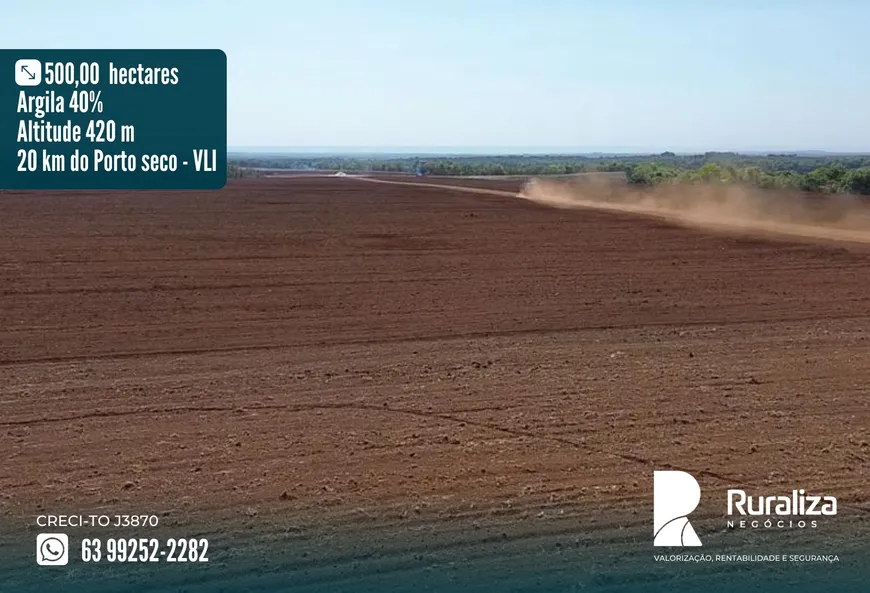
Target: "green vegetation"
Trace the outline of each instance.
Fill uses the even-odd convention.
[[[258,177],[261,175],[258,171],[242,167],[232,163],[227,163],[227,179],[241,178]]]
[[[416,157],[412,156],[358,156],[232,155],[230,167],[241,176],[246,176],[241,168],[257,168],[367,172],[413,173],[421,161],[426,174],[451,176],[560,175],[590,172],[624,172],[631,183],[653,185],[663,183],[743,183],[765,188],[793,189],[818,193],[846,193],[870,195],[870,156],[820,156],[789,154],[749,155],[711,152],[695,155],[682,155],[667,152],[656,155],[506,155]]]
[[[841,162],[836,161],[823,164],[804,173],[788,169],[784,170],[765,167],[763,162],[738,167],[728,163],[710,161],[695,169],[683,168],[663,163],[649,162],[631,165],[626,171],[629,182],[638,184],[683,183],[742,183],[770,189],[793,189],[816,193],[847,193],[865,195],[870,195],[870,166],[860,166],[849,168]]]

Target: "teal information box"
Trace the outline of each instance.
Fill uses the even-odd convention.
[[[227,127],[227,57],[222,50],[0,50],[0,189],[15,190],[111,189],[134,190],[169,189],[218,189],[226,185]]]

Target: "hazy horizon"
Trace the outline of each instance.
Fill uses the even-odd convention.
[[[443,147],[363,146],[228,146],[228,154],[251,154],[349,156],[375,155],[380,156],[398,155],[403,156],[514,156],[518,155],[583,156],[657,155],[666,152],[671,152],[677,155],[693,155],[711,152],[750,155],[786,155],[795,154],[805,156],[861,156],[870,155],[870,151],[832,151],[809,149],[768,149],[733,149],[717,150],[700,148],[696,149],[666,149],[618,148],[599,147],[595,148],[552,147],[490,147],[460,146]]]

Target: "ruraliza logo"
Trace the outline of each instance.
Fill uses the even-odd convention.
[[[682,471],[654,471],[654,546],[702,546],[701,542],[689,521],[688,517],[698,506],[701,494],[699,484],[692,475]]]

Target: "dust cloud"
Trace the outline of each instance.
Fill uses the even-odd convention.
[[[559,208],[594,208],[656,217],[687,226],[733,233],[782,235],[820,240],[870,243],[870,205],[856,196],[811,196],[797,192],[766,190],[736,185],[666,184],[651,188],[636,188],[606,175],[590,175],[558,180],[535,178],[527,182],[519,194],[520,198]]]

